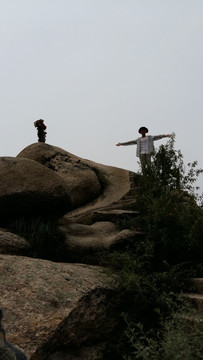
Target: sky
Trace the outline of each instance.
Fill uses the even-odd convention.
[[[27,146],[37,141],[37,133],[33,124],[35,120],[42,118],[47,126],[47,143],[61,148],[75,155],[95,162],[135,171],[139,169],[136,156],[136,146],[116,147],[116,143],[137,139],[139,126],[147,126],[151,135],[167,134],[174,132],[176,136],[175,148],[182,151],[185,164],[197,160],[199,168],[203,168],[203,149],[202,145],[203,113],[203,0],[0,0],[0,44],[1,48],[0,65],[0,109],[1,129],[0,156],[15,156]],[[166,139],[155,142],[156,148],[166,143]],[[203,192],[203,174],[197,182]]]

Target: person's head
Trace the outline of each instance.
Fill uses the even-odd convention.
[[[138,131],[143,137],[146,133],[148,133],[148,129],[145,127],[140,127]]]
[[[34,126],[36,127],[40,126],[43,122],[44,124],[44,120],[42,119],[38,119],[40,120],[36,120],[34,123]]]

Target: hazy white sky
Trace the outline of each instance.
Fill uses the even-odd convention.
[[[152,135],[176,132],[176,148],[182,151],[186,163],[198,159],[199,167],[203,167],[203,149],[202,145],[203,115],[203,0],[0,0],[0,42],[1,46],[0,69],[0,89],[1,105],[0,109],[1,129],[0,156],[16,156],[23,148],[37,141],[37,135],[33,123],[36,119],[43,118],[47,127],[47,143],[60,147],[78,156],[101,163],[136,171],[138,167],[134,146],[116,148],[115,143],[135,139],[139,136],[137,131],[140,126],[147,126]],[[203,178],[198,182],[203,192]],[[167,139],[163,139],[155,144],[166,143]]]

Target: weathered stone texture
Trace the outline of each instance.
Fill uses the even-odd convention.
[[[0,207],[1,217],[6,218],[14,216],[33,214],[39,216],[45,213],[48,214],[61,215],[63,214],[72,208],[70,197],[69,197],[66,185],[62,179],[55,173],[35,161],[21,158],[5,157],[0,157],[0,171],[1,175],[0,184]]]
[[[94,267],[89,265],[75,264],[55,263],[48,261],[17,256],[0,255],[0,268],[1,280],[0,284],[1,302],[1,306],[4,311],[4,326],[7,336],[8,341],[22,347],[26,353],[30,354],[31,359],[43,359],[47,356],[55,352],[60,348],[82,347],[88,344],[98,344],[106,340],[114,327],[116,322],[115,302],[113,288],[101,267]]]
[[[6,229],[1,229],[0,227],[0,254],[2,254],[25,255],[27,251],[29,248],[29,243],[23,238],[10,232],[6,231]]]
[[[38,143],[34,143],[26,148],[18,154],[17,158],[25,158],[34,160],[38,162],[55,172],[63,179],[67,186],[70,197],[74,208],[81,206],[91,201],[97,197],[101,192],[101,185],[96,173],[95,172],[93,166],[88,165],[86,161],[72,154],[67,152],[63,149],[46,144]]]

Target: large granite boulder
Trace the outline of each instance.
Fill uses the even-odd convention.
[[[79,360],[88,359],[103,359],[103,350],[118,320],[117,298],[112,280],[103,271],[102,267],[79,264],[54,263],[49,261],[18,256],[0,255],[0,269],[1,279],[0,283],[1,307],[4,312],[4,328],[6,332],[8,341],[19,346],[30,355],[31,360],[52,359],[75,359]]]
[[[38,162],[28,159],[9,157],[0,157],[0,171],[1,175],[0,184],[0,205],[1,219],[6,219],[10,217],[33,215],[37,216],[44,215],[51,215],[60,216],[72,208],[71,202],[65,182],[57,174],[38,163]]]
[[[16,158],[24,158],[34,160],[38,162],[46,167],[50,169],[58,175],[64,180],[67,185],[68,191],[74,208],[76,208],[90,202],[101,194],[102,187],[92,162],[92,166],[86,161],[58,147],[53,146],[48,144],[40,143],[34,143],[27,147],[18,154]]]

